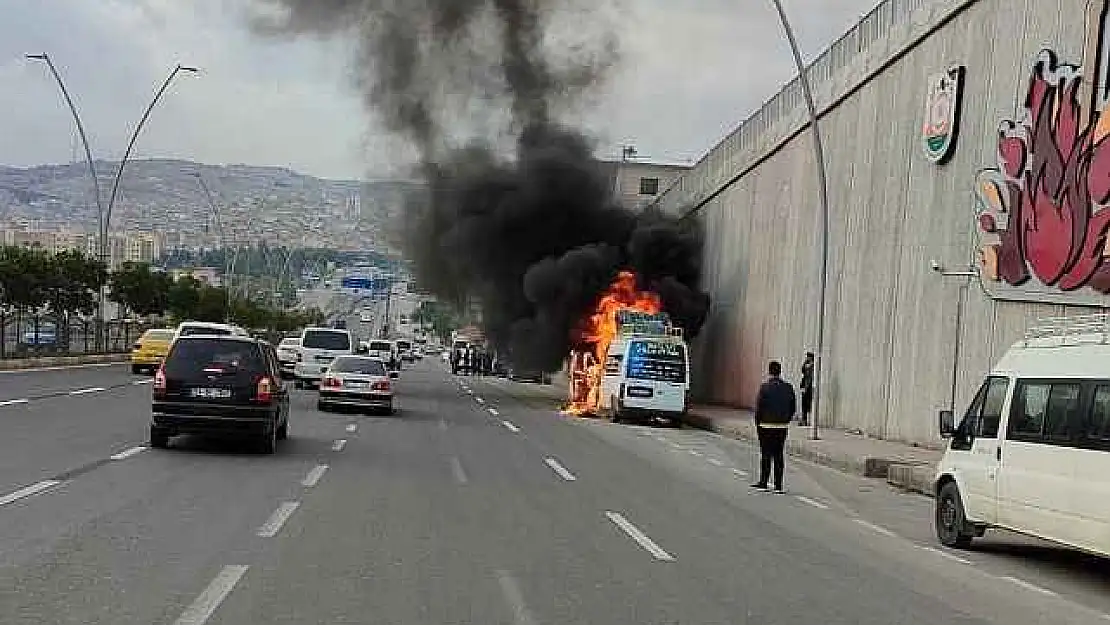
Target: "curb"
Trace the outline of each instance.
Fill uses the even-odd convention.
[[[935,470],[931,464],[907,463],[884,457],[855,457],[839,456],[808,447],[795,439],[787,439],[786,453],[791,456],[803,459],[844,472],[871,478],[879,478],[894,486],[907,491],[932,497],[932,484]],[[749,441],[757,441],[754,425],[746,423],[738,425],[720,425],[711,418],[697,413],[687,413],[683,421],[685,425],[698,429],[709,431],[734,439]]]
[[[96,354],[69,356],[59,356],[0,360],[0,371],[8,371],[49,367],[71,366],[89,364],[121,363],[129,361],[130,355],[125,353],[118,354]]]

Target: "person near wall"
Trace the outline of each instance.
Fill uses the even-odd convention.
[[[800,424],[804,426],[808,425],[812,407],[814,388],[814,377],[815,355],[811,352],[807,352],[801,370],[800,391],[801,389],[801,415]]]
[[[796,396],[793,386],[781,378],[781,362],[771,361],[768,367],[768,378],[760,387],[756,403],[755,420],[760,448],[760,475],[753,487],[762,490],[767,490],[772,467],[774,470],[774,492],[783,494],[784,449],[790,423],[796,413]]]

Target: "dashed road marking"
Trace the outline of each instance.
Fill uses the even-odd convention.
[[[0,401],[0,407],[7,406],[16,405],[20,405],[29,403],[29,399],[25,398],[21,398],[19,399],[14,399],[10,400]]]
[[[308,472],[308,473],[301,483],[304,487],[308,488],[315,487],[329,467],[326,465],[322,464],[316,466]]]
[[[796,499],[806,504],[819,509],[825,510],[830,509],[828,505],[805,496],[797,495]]]
[[[247,571],[249,567],[245,565],[230,565],[224,567],[197,598],[182,614],[175,622],[175,625],[203,625],[211,616]]]
[[[472,389],[466,388],[468,389],[465,389],[467,394],[469,395],[473,395],[474,393]]]
[[[702,453],[696,450],[689,450],[690,455],[692,455],[698,457],[702,456]]]
[[[497,574],[499,583],[506,601],[512,611],[515,625],[535,625],[536,622],[528,609],[519,586],[514,578],[507,571],[498,571]]]
[[[115,461],[127,459],[148,449],[146,446],[135,446],[110,456],[110,459]]]
[[[347,443],[347,439],[339,439],[333,442],[332,451],[342,451]]]
[[[292,502],[284,502],[276,509],[265,523],[257,530],[257,536],[265,538],[273,538],[301,504],[293,500]]]
[[[438,424],[439,428],[441,431],[445,431],[448,429],[448,425],[446,420],[445,419],[441,417]]]
[[[545,459],[545,463],[561,478],[566,481],[575,481],[576,477],[555,459],[550,457]]]
[[[724,464],[721,460],[714,458],[709,458],[708,461],[709,463],[719,467],[723,466]]]
[[[145,385],[153,383],[153,379],[142,379],[140,380],[136,380],[131,383],[134,385]]]
[[[856,523],[862,526],[885,536],[892,537],[896,537],[895,533],[883,527],[871,523],[862,519],[853,519]]]
[[[491,407],[492,408],[488,408],[488,412],[493,416],[499,416],[500,412],[496,409]]]
[[[955,562],[966,565],[973,565],[973,562],[967,559],[957,556],[953,554],[936,548],[919,545],[919,549],[932,553]]]
[[[485,402],[485,400],[481,397],[476,397],[475,399],[477,403],[482,404],[486,403]]]
[[[733,467],[732,471],[734,474],[740,477],[748,477],[749,473],[740,469],[734,468]]]
[[[348,424],[345,429],[347,433],[352,433],[356,432],[358,428],[357,424],[351,423],[353,424]]]
[[[511,432],[516,433],[520,432],[520,428],[508,421],[503,420],[501,424]]]
[[[1053,591],[1036,585],[1016,577],[1008,576],[1001,576],[999,579],[1010,582],[1027,590],[1048,596],[1055,596],[1058,594]]]
[[[61,481],[55,480],[44,480],[0,497],[0,506],[8,505],[20,500],[40,493],[55,487],[61,483]]]
[[[656,559],[662,561],[674,561],[676,558],[664,550],[647,536],[647,535],[617,512],[607,511],[606,513],[607,518],[623,531]]]
[[[91,387],[87,388],[74,390],[69,392],[69,395],[74,396],[87,394],[105,391],[106,389],[103,387]]]
[[[452,472],[456,480],[460,485],[464,485],[468,483],[467,476],[458,457],[451,457],[451,464]]]
[[[12,374],[44,372],[69,370],[73,369],[102,368],[125,364],[123,363],[92,363],[80,365],[68,365],[44,367],[19,369],[13,369],[0,371],[0,374]]]

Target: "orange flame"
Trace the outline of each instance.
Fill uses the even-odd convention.
[[[630,271],[621,271],[607,290],[603,293],[593,311],[583,322],[580,328],[581,341],[590,345],[589,351],[571,353],[569,401],[563,412],[574,415],[591,415],[596,413],[599,403],[603,366],[608,350],[618,331],[617,315],[620,310],[631,310],[655,315],[663,310],[662,301],[658,294],[648,291],[640,291],[637,287],[637,275]]]

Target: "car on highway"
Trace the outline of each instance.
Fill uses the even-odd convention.
[[[393,380],[400,376],[397,371],[389,371],[385,362],[378,358],[360,355],[337,357],[330,365],[324,374],[320,387],[317,408],[322,411],[340,407],[355,408],[389,414],[394,413],[393,396]]]
[[[287,379],[293,377],[296,363],[300,355],[300,349],[301,341],[300,337],[287,337],[282,339],[277,348],[277,354],[282,377]]]
[[[174,340],[186,336],[202,335],[219,336],[231,335],[248,337],[249,333],[243,328],[234,324],[194,321],[184,321],[177,326],[174,336]]]
[[[256,439],[264,453],[274,453],[278,441],[288,437],[289,419],[289,394],[280,379],[275,349],[268,342],[236,335],[194,335],[179,338],[173,342],[165,359],[155,375],[152,391],[150,434],[150,447],[166,448],[174,435],[197,434],[227,437],[250,437]]]
[[[395,341],[398,355],[403,362],[413,362],[415,359],[412,346],[412,342],[406,339],[399,339]]]
[[[355,340],[350,331],[343,329],[320,327],[310,327],[303,330],[301,337],[300,356],[294,368],[295,385],[299,388],[318,385],[325,371],[336,357],[355,354],[357,347]]]
[[[143,333],[132,347],[130,359],[132,373],[138,374],[145,371],[152,373],[158,368],[167,354],[175,334],[174,329],[149,329]]]
[[[387,364],[387,368],[393,370],[397,369],[398,362],[393,342],[386,340],[376,339],[364,342],[365,355],[372,358],[376,358]]]
[[[366,310],[360,311],[360,322],[365,324],[367,323],[371,323],[374,321],[374,317],[372,311]]]

